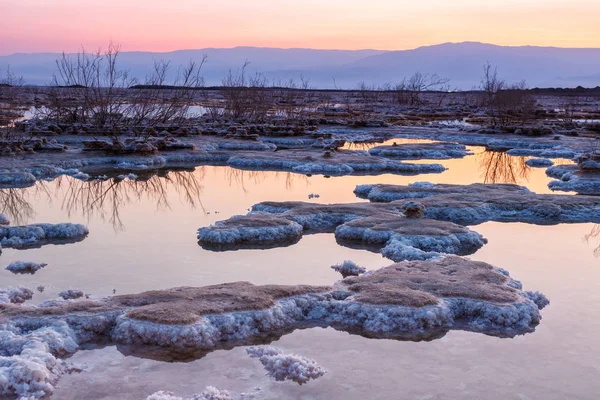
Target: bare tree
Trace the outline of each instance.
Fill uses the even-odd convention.
[[[75,55],[68,55],[64,53],[56,60],[57,72],[53,77],[49,95],[49,104],[44,117],[58,121],[79,122],[91,123],[98,126],[114,126],[123,119],[125,110],[128,106],[122,99],[124,90],[137,82],[130,78],[127,71],[118,68],[118,60],[121,47],[111,42],[104,53],[99,50],[94,53],[88,53],[83,49]]]
[[[200,62],[190,60],[187,65],[178,67],[173,79],[169,80],[171,65],[169,61],[161,60],[155,61],[151,73],[145,77],[144,84],[134,88],[135,92],[130,106],[126,111],[133,126],[152,127],[162,124],[176,124],[180,126],[189,120],[190,112],[198,89],[204,87],[204,78],[200,75],[207,58],[205,54]]]
[[[535,100],[528,92],[526,82],[522,81],[511,85],[507,84],[505,80],[499,78],[497,69],[488,62],[483,67],[484,74],[480,87],[484,94],[483,104],[491,118],[494,126],[501,126],[505,127],[511,124],[517,123],[522,125],[527,123],[534,117],[535,111]]]
[[[248,74],[249,61],[245,61],[242,67],[235,72],[230,69],[227,75],[222,79],[223,107],[223,115],[234,120],[263,120],[267,115],[273,103],[271,95],[272,91],[268,89],[269,82],[264,75],[257,73],[253,75]]]
[[[448,91],[450,79],[441,77],[436,74],[423,73],[419,72],[415,72],[411,77],[405,78],[399,83],[395,85],[394,90],[396,94],[396,100],[399,105],[419,106],[424,103],[423,94],[424,92],[433,91]]]

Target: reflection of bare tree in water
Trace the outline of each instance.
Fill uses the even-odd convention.
[[[139,201],[144,198],[154,201],[158,210],[170,208],[169,193],[172,189],[193,208],[199,205],[204,210],[200,197],[203,187],[200,183],[205,175],[205,170],[202,168],[194,172],[163,171],[146,179],[130,180],[82,181],[62,177],[57,179],[56,184],[57,190],[65,190],[62,207],[68,211],[69,216],[74,212],[79,211],[89,218],[95,214],[103,219],[108,218],[116,231],[124,228],[120,213],[121,207]]]
[[[206,212],[200,198],[203,188],[201,183],[206,175],[206,167],[199,167],[192,171],[175,171],[161,170],[146,174],[140,174],[137,180],[122,180],[112,179],[101,181],[82,181],[64,176],[57,178],[50,184],[39,180],[34,187],[28,188],[0,189],[0,213],[6,214],[14,224],[25,224],[36,215],[32,203],[43,194],[49,203],[54,198],[62,198],[61,208],[67,212],[70,218],[74,213],[80,213],[88,219],[94,215],[110,222],[116,231],[124,228],[120,212],[123,206],[138,202],[144,198],[155,202],[158,210],[171,208],[169,194],[176,193],[181,200],[193,208],[200,207]],[[286,172],[243,171],[231,168],[224,168],[229,185],[238,185],[246,192],[245,184],[249,182],[257,186],[272,178],[284,178],[286,189],[290,189],[299,181],[310,184],[307,176]],[[54,194],[50,193],[51,188],[55,190]]]
[[[277,179],[283,176],[285,179],[285,185],[287,190],[292,189],[296,181],[304,182],[307,187],[310,183],[307,176],[290,172],[279,172],[251,171],[232,168],[225,169],[226,177],[230,186],[235,184],[240,186],[245,193],[247,193],[246,182],[251,182],[255,185],[265,182],[267,178],[272,178],[273,176]]]
[[[26,223],[35,216],[35,211],[31,204],[31,200],[38,198],[43,195],[49,201],[51,201],[51,197],[45,182],[42,181],[37,183],[34,187],[28,188],[14,188],[0,189],[0,213],[6,214],[9,218],[12,224],[17,225]]]
[[[483,172],[484,183],[509,183],[514,184],[523,179],[527,181],[532,168],[525,164],[525,157],[517,156],[511,156],[504,152],[498,152],[486,151],[477,155],[480,163],[480,168]]]
[[[584,240],[589,243],[591,240],[598,239],[599,236],[600,238],[600,225],[596,224],[595,224],[589,234],[588,234],[584,236]],[[598,246],[594,249],[593,253],[596,258],[600,257],[600,244],[598,244]]]

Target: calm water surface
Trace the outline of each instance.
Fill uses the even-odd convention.
[[[158,390],[170,390],[179,395],[191,395],[210,385],[236,392],[256,392],[259,399],[596,399],[600,390],[600,271],[599,228],[593,224],[538,226],[522,224],[486,223],[472,228],[489,239],[489,243],[471,257],[506,269],[529,290],[541,290],[552,302],[543,312],[543,321],[535,332],[509,340],[474,333],[453,331],[437,341],[419,343],[368,339],[329,329],[299,330],[280,339],[274,345],[315,359],[329,371],[323,378],[305,385],[275,382],[267,378],[259,362],[246,356],[243,348],[215,351],[196,361],[170,363],[129,355],[127,350],[113,346],[78,352],[71,360],[86,365],[84,372],[62,377],[53,399],[141,399]],[[548,193],[545,170],[526,167],[524,158],[472,148],[476,154],[461,160],[441,161],[450,169],[443,173],[406,177],[389,174],[375,177],[308,177],[289,173],[242,171],[224,167],[199,167],[193,172],[174,172],[142,182],[82,182],[66,177],[26,189],[0,190],[0,210],[19,223],[50,222],[85,223],[91,234],[81,243],[19,251],[6,248],[0,257],[0,268],[16,260],[44,262],[49,265],[34,275],[15,275],[0,269],[0,287],[46,285],[46,291],[33,297],[35,303],[52,297],[65,288],[77,288],[97,296],[183,286],[197,286],[242,280],[260,284],[331,284],[340,277],[328,267],[347,258],[372,269],[392,263],[378,254],[338,246],[332,234],[307,235],[294,246],[268,250],[244,250],[220,253],[203,250],[196,242],[196,229],[246,211],[260,201],[306,200],[311,192],[321,196],[311,201],[326,203],[363,201],[353,195],[356,184],[375,183],[407,184],[418,181],[466,184],[477,182],[519,183],[538,193]]]

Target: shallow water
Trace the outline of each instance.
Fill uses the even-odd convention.
[[[435,341],[418,343],[368,339],[329,329],[300,330],[281,338],[273,345],[317,360],[329,372],[322,378],[303,386],[277,382],[265,377],[260,363],[246,356],[243,348],[215,351],[198,360],[186,363],[168,363],[127,355],[127,350],[114,347],[77,352],[72,361],[87,365],[84,372],[62,377],[53,399],[142,399],[161,388],[189,396],[210,384],[236,393],[257,391],[257,398],[276,399],[399,399],[596,399],[600,389],[600,322],[596,317],[600,311],[600,261],[594,256],[600,237],[585,238],[599,229],[593,224],[546,226],[519,224],[486,223],[472,228],[489,239],[489,243],[471,257],[506,269],[528,289],[546,293],[552,304],[542,311],[543,321],[535,332],[509,340],[474,333],[454,331]],[[67,177],[26,189],[0,190],[0,210],[19,223],[48,222],[85,223],[91,234],[80,243],[23,250],[5,249],[0,257],[0,268],[16,260],[44,262],[49,265],[34,275],[15,275],[0,269],[0,287],[46,285],[46,291],[33,297],[35,303],[52,297],[65,288],[77,288],[96,296],[181,286],[197,286],[242,280],[258,283],[305,284],[330,284],[340,277],[328,267],[347,258],[372,269],[391,264],[379,254],[337,246],[333,234],[308,235],[291,247],[264,250],[244,250],[220,253],[203,250],[196,242],[196,229],[243,212],[259,201],[307,200],[311,192],[321,196],[310,201],[328,203],[361,201],[352,192],[356,184],[375,183],[405,184],[420,181],[467,184],[474,182],[519,183],[538,193],[549,193],[544,169],[526,167],[525,158],[471,148],[476,154],[463,159],[438,161],[449,168],[445,173],[415,176],[384,175],[373,177],[307,177],[291,173],[242,171],[224,167],[199,167],[193,172],[170,172],[164,177],[154,177],[146,182],[83,182]]]

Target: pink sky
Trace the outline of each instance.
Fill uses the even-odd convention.
[[[195,48],[247,46],[358,49],[363,48],[388,49],[404,49],[445,42],[477,41],[506,45],[537,45],[567,47],[600,47],[600,25],[596,22],[600,11],[600,0],[430,0],[409,1],[397,0],[211,0],[0,0],[3,27],[0,31],[0,53],[76,51],[81,45],[91,48],[103,47],[111,40],[122,45],[123,50],[164,51]]]

